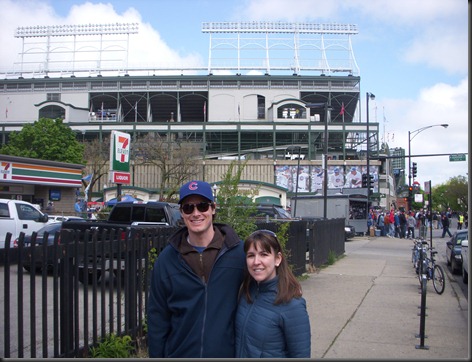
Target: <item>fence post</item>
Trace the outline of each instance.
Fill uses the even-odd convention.
[[[425,328],[426,306],[427,282],[427,274],[426,276],[427,271],[424,265],[424,251],[420,251],[420,267],[418,272],[421,273],[421,297],[420,326],[420,330],[418,335],[415,336],[420,338],[420,345],[415,346],[416,349],[429,349],[429,347],[424,345],[424,339],[426,338],[425,333]]]

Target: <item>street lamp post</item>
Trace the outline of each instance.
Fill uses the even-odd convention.
[[[299,146],[289,146],[286,151],[290,151],[291,159],[293,159],[293,156],[294,152],[298,151],[298,158],[296,176],[295,196],[295,199],[294,204],[292,217],[296,218],[296,211],[298,192],[299,170],[300,164],[301,151],[301,147]]]
[[[420,128],[413,131],[408,131],[408,189],[409,191],[412,185],[412,180],[411,155],[411,143],[412,139],[418,135],[418,134],[427,129],[440,126],[446,128],[448,127],[448,124],[434,124],[436,125],[431,125]],[[409,192],[408,199],[408,211],[411,211],[411,202],[412,202],[410,193]]]
[[[369,217],[370,209],[369,205],[370,203],[370,154],[369,156],[370,150],[370,141],[369,118],[369,99],[375,100],[375,95],[371,93],[367,92],[366,95],[366,130],[367,134],[366,143],[366,156],[367,178],[367,218]]]
[[[323,194],[324,210],[323,215],[324,219],[327,219],[327,191],[328,179],[327,181],[328,175],[328,146],[329,138],[328,127],[328,123],[331,119],[331,112],[332,108],[329,99],[327,102],[321,103],[311,103],[309,108],[319,108],[323,107],[325,112],[324,123],[324,133],[325,137],[324,142],[323,166]]]
[[[324,204],[323,213],[323,217],[326,221],[327,217],[327,194],[328,186],[327,188],[328,182],[328,146],[329,138],[328,127],[328,123],[331,119],[330,113],[332,108],[328,102],[324,103],[325,113],[325,133],[324,152],[323,159],[324,163],[323,172],[323,200]]]

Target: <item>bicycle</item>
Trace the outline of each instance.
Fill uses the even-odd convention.
[[[412,248],[412,259],[413,267],[414,267],[417,274],[419,274],[419,266],[420,252],[423,247],[423,245],[427,245],[429,243],[428,242],[422,239],[413,239],[414,244]]]
[[[437,294],[442,294],[445,289],[445,274],[441,266],[436,264],[436,260],[434,256],[438,253],[434,248],[427,247],[427,242],[422,241],[422,247],[419,252],[419,261],[418,265],[422,268],[418,271],[418,277],[421,286],[422,284],[422,275],[426,276],[427,280],[432,280],[434,288]],[[429,251],[430,256],[428,258],[427,252]]]

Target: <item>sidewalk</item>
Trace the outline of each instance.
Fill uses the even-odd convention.
[[[455,282],[450,281],[450,273],[445,264],[445,254],[444,239],[433,239],[433,244],[438,250],[438,260],[446,274],[446,287],[443,295],[437,295],[430,280],[427,286],[424,348],[416,348],[421,345],[420,330],[421,295],[418,278],[411,261],[412,240],[407,239],[359,236],[345,243],[345,255],[332,265],[310,274],[307,280],[302,281],[303,293],[306,300],[312,331],[312,358],[345,359],[469,359],[468,310],[468,302]],[[442,244],[442,251],[438,244]]]

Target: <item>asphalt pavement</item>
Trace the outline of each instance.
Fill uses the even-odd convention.
[[[332,265],[318,269],[308,274],[308,278],[302,281],[303,294],[307,302],[312,332],[312,359],[470,359],[469,336],[468,299],[446,265],[445,246],[446,239],[440,239],[441,230],[433,230],[433,245],[438,251],[437,261],[446,272],[446,284],[444,293],[440,295],[435,292],[431,281],[427,282],[426,298],[422,297],[419,281],[411,260],[412,239],[358,236],[345,243],[345,254]],[[421,307],[423,301],[425,313],[421,318]]]

